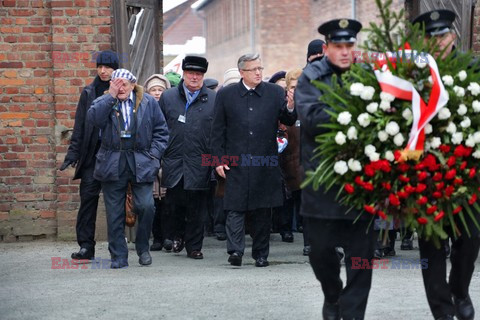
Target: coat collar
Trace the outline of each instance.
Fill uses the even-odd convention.
[[[243,79],[237,83],[237,88],[238,86],[240,94],[242,97],[244,96],[249,92],[243,83]],[[261,97],[263,95],[265,88],[265,84],[263,81],[252,91],[254,92],[259,96]]]
[[[184,90],[183,85],[184,80],[182,79],[178,85],[177,88],[179,92],[179,93],[184,99],[186,103],[187,99],[186,101],[186,95]],[[208,89],[205,85],[204,83],[199,93],[195,100],[190,104],[192,104],[196,101],[201,97],[205,95],[208,95],[207,89]]]

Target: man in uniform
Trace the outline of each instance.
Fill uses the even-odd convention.
[[[469,237],[464,229],[463,224],[458,218],[454,220],[461,231],[461,235],[453,235],[449,226],[445,228],[451,239],[452,243],[450,259],[452,264],[448,283],[445,276],[447,270],[445,245],[449,239],[443,241],[439,249],[430,241],[419,239],[420,258],[428,260],[428,268],[422,270],[425,289],[430,308],[435,319],[447,320],[454,319],[454,315],[461,320],[469,320],[474,319],[474,309],[469,294],[469,287],[480,246],[480,233],[470,218],[466,217],[472,237]],[[455,17],[455,13],[449,10],[434,10],[423,14],[415,18],[413,24],[420,23],[425,29],[427,38],[435,37],[439,52],[432,53],[434,57],[438,57],[439,53],[444,49],[443,59],[455,50],[454,43],[456,36],[452,27]]]
[[[335,201],[338,188],[332,188],[327,193],[321,188],[316,191],[309,186],[302,190],[302,200],[300,212],[306,221],[305,225],[309,242],[311,246],[310,262],[317,278],[321,283],[325,298],[323,308],[323,318],[328,320],[345,319],[363,319],[371,286],[372,270],[366,268],[352,269],[352,258],[372,260],[375,241],[375,234],[369,226],[369,218],[364,213],[359,220],[353,223],[354,220],[360,213],[354,209],[347,214],[347,208],[340,205]],[[314,138],[319,134],[323,133],[327,130],[317,126],[330,121],[330,117],[326,111],[330,107],[318,99],[323,93],[310,82],[317,80],[331,85],[332,77],[335,73],[338,80],[342,73],[350,68],[352,61],[352,54],[356,40],[356,36],[362,26],[359,21],[348,19],[335,19],[322,24],[318,29],[319,33],[325,36],[326,42],[323,49],[326,57],[307,65],[299,79],[295,93],[295,104],[302,125],[301,130],[301,159],[305,171],[315,170],[319,163],[319,159],[312,159],[317,144]],[[344,288],[340,275],[340,263],[335,247],[343,247],[346,255],[345,259],[347,278],[346,286]]]

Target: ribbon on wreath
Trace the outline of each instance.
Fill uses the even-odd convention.
[[[413,121],[407,145],[403,151],[399,161],[404,161],[410,159],[414,159],[418,160],[423,153],[425,138],[424,128],[439,111],[443,107],[447,104],[449,98],[448,93],[445,89],[440,77],[439,71],[435,60],[431,55],[424,53],[419,55],[414,51],[410,50],[407,43],[406,48],[398,53],[414,59],[424,59],[429,68],[433,84],[427,105],[423,100],[411,82],[394,75],[390,72],[383,72],[379,70],[374,71],[382,91],[390,94],[399,99],[412,101],[412,107]],[[377,61],[377,66],[387,66],[387,60],[382,61]],[[387,52],[387,56],[392,65],[392,54]]]

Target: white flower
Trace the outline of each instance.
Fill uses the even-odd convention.
[[[438,118],[441,120],[443,120],[447,119],[451,117],[451,113],[449,109],[445,107],[444,107],[442,108],[441,108],[438,114]]]
[[[383,90],[380,94],[380,99],[383,101],[391,102],[395,100],[395,96],[393,96],[393,95],[386,92],[383,92]]]
[[[375,91],[374,87],[370,86],[364,86],[363,90],[362,91],[360,96],[361,98],[362,99],[367,101],[372,99],[375,92]]]
[[[366,146],[365,145],[364,151],[365,155],[369,156],[372,153],[376,152],[376,150],[375,146],[374,146],[370,144]]]
[[[470,127],[471,123],[471,121],[468,117],[464,117],[463,120],[464,121],[461,121],[460,125],[462,128],[466,128]]]
[[[476,100],[475,99],[472,103],[472,107],[475,113],[476,111],[476,113],[480,112],[480,102]]]
[[[452,135],[452,140],[451,140],[453,144],[457,144],[457,145],[461,143],[463,140],[463,133],[461,132],[457,132],[453,134]]]
[[[449,75],[446,75],[442,77],[442,78],[444,85],[448,86],[452,86],[454,82],[454,81],[453,77]]]
[[[454,86],[453,91],[454,89],[455,94],[459,97],[463,97],[465,94],[465,89],[461,87],[457,86]]]
[[[354,172],[358,172],[362,170],[362,168],[361,163],[357,160],[355,160],[352,158],[348,160],[348,166],[350,170]]]
[[[475,144],[475,140],[473,136],[474,135],[469,134],[467,140],[466,138],[465,145],[468,147],[474,147],[476,143]]]
[[[466,114],[467,112],[468,111],[466,106],[464,105],[466,104],[460,104],[457,110],[457,113],[462,116]]]
[[[478,151],[475,151],[472,155],[474,158],[479,159],[480,159],[480,150],[476,150]]]
[[[394,153],[391,151],[386,151],[385,154],[385,159],[391,162],[393,162],[395,160]]]
[[[420,59],[418,58],[414,60],[415,63],[418,68],[422,69],[426,67],[427,65],[427,63],[422,61],[424,61],[424,59]]]
[[[366,108],[366,110],[370,113],[375,113],[378,109],[378,103],[374,102],[371,102],[373,103],[368,104]]]
[[[473,136],[475,143],[480,143],[480,132],[478,131],[474,133]]]
[[[368,113],[361,113],[357,118],[357,120],[362,127],[367,127],[370,123],[370,117]]]
[[[471,82],[468,87],[467,89],[471,92],[473,96],[476,96],[480,94],[480,86],[479,84],[475,82]]]
[[[412,119],[413,114],[412,113],[411,109],[410,108],[406,108],[402,113],[402,117],[408,121],[408,120]]]
[[[357,140],[358,136],[357,135],[357,129],[353,126],[349,127],[349,128],[347,132],[347,135],[348,139],[353,140]]]
[[[430,75],[427,79],[429,83],[433,83],[433,79]]]
[[[342,160],[341,161],[337,161],[334,166],[334,171],[339,174],[341,175],[345,174],[348,170],[348,167],[346,162]]]
[[[398,124],[394,121],[391,121],[387,123],[385,130],[389,135],[394,136],[398,133],[400,129]]]
[[[379,106],[380,109],[384,111],[386,111],[391,108],[390,102],[383,100],[382,100]]]
[[[350,123],[352,116],[348,111],[344,111],[339,114],[337,120],[340,124],[344,125],[348,125]]]
[[[389,136],[387,132],[382,130],[380,131],[379,131],[377,135],[379,140],[382,142],[386,141],[387,140]]]
[[[453,122],[449,122],[449,123],[446,130],[448,133],[453,134],[457,131],[456,125]]]
[[[396,146],[402,146],[404,142],[404,138],[402,134],[400,133],[398,133],[394,138],[393,140]]]
[[[433,128],[431,124],[427,124],[424,126],[424,130],[425,134],[429,134],[433,132]]]
[[[372,152],[374,153],[369,154],[369,160],[373,162],[376,161],[378,161],[380,158],[380,154],[376,152]]]
[[[342,145],[345,144],[346,140],[346,136],[343,132],[339,131],[339,133],[338,131],[335,137],[335,141],[338,145]]]
[[[467,77],[467,74],[465,70],[461,70],[457,75],[460,81],[464,81]]]
[[[364,88],[364,85],[361,83],[360,83],[356,82],[358,83],[353,83],[350,87],[350,94],[354,96],[360,96]]]
[[[432,149],[436,149],[440,146],[442,142],[441,143],[441,138],[439,137],[433,137],[430,141],[430,145]]]

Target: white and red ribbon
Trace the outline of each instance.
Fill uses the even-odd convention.
[[[375,70],[375,74],[378,81],[383,92],[389,93],[399,99],[412,101],[412,105],[413,121],[406,150],[423,150],[425,138],[424,128],[439,111],[443,107],[447,104],[449,98],[448,93],[445,89],[441,79],[435,59],[431,55],[423,53],[421,56],[416,55],[416,51],[404,50],[406,56],[410,56],[410,59],[425,59],[430,70],[433,84],[427,106],[411,82],[400,78],[394,75],[390,72],[383,72],[379,70]]]

